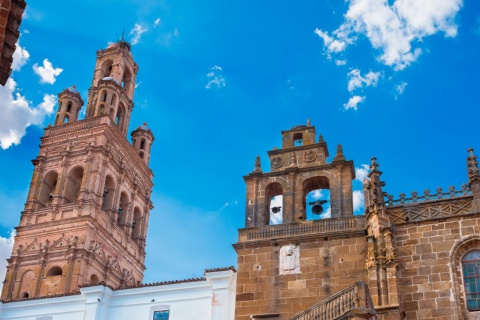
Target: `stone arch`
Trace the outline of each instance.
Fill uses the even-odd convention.
[[[307,218],[307,204],[306,200],[307,196],[311,191],[318,190],[330,190],[330,180],[326,176],[320,175],[315,175],[317,176],[310,177],[306,179],[303,179],[301,186],[302,186],[301,194],[302,198],[303,218],[305,221]]]
[[[133,74],[129,67],[126,67],[124,71],[124,72],[121,83],[122,87],[127,94],[129,93],[132,86]]]
[[[281,184],[277,182],[273,182],[269,184],[268,184],[265,189],[265,198],[264,205],[265,209],[264,214],[264,220],[265,218],[264,224],[266,225],[270,224],[271,216],[271,202],[273,198],[280,195],[283,197],[283,189]],[[282,204],[281,208],[282,206],[283,208],[283,202]]]
[[[143,228],[143,216],[140,208],[136,206],[134,209],[133,217],[132,222],[132,237],[133,239],[137,239],[141,237],[141,233]]]
[[[46,276],[48,277],[57,276],[61,276],[63,273],[63,271],[61,267],[57,266],[52,266],[47,272]]]
[[[103,199],[102,202],[102,210],[106,211],[112,209],[113,203],[114,194],[116,184],[115,180],[111,175],[107,175],[105,178],[104,189],[103,187],[102,194]]]
[[[17,298],[20,298],[23,294],[27,293],[30,297],[33,293],[33,289],[35,288],[36,281],[36,277],[33,271],[31,270],[26,270],[22,275],[20,279],[18,294]]]
[[[100,94],[100,102],[106,103],[107,97],[107,92],[106,90],[102,90]]]
[[[125,107],[123,103],[119,103],[114,121],[121,131],[123,128],[125,120],[126,115],[126,111]]]
[[[80,166],[76,166],[70,170],[66,179],[66,183],[64,196],[68,203],[73,203],[77,201],[81,187],[84,172],[84,168]]]
[[[38,194],[38,201],[44,206],[50,206],[54,196],[57,192],[58,173],[56,171],[52,170],[45,174],[42,180]]]
[[[113,63],[113,60],[107,59],[109,60],[104,61],[102,64],[100,71],[100,80],[106,77],[112,76],[111,75]]]
[[[450,267],[453,278],[453,284],[452,288],[456,305],[456,310],[458,314],[459,318],[468,318],[469,311],[467,305],[462,265],[462,260],[465,255],[474,250],[480,250],[480,236],[473,235],[464,238],[456,242],[451,250],[450,259]]]
[[[128,211],[130,202],[128,194],[125,190],[120,193],[120,197],[117,212],[119,216],[118,221],[120,225],[123,225],[127,223],[129,219],[129,213]]]
[[[92,284],[96,284],[100,283],[100,279],[99,278],[96,274],[92,274],[90,277],[90,283]]]
[[[67,104],[66,112],[69,113],[72,111],[72,101],[69,100]]]

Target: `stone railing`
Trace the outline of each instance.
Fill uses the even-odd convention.
[[[364,216],[350,216],[352,217],[333,218],[286,224],[273,225],[250,228],[242,229],[239,230],[239,241],[255,240],[293,236],[300,235],[304,235],[320,233],[327,233],[362,230],[364,229],[366,221]]]
[[[71,123],[55,126],[49,127],[45,129],[45,137],[57,135],[70,133],[78,130],[87,129],[95,126],[101,123],[107,123],[111,121],[108,117],[93,117],[95,118],[90,118],[79,121],[76,121]]]
[[[463,196],[471,194],[471,190],[467,184],[463,184],[461,187],[461,190],[456,190],[454,186],[449,187],[448,191],[443,191],[442,187],[437,188],[435,193],[430,193],[429,189],[424,190],[423,195],[419,195],[417,191],[413,191],[411,194],[411,197],[407,197],[404,193],[399,194],[399,199],[393,199],[393,196],[391,195],[386,196],[386,198],[384,202],[386,206],[393,206],[420,202],[436,200],[452,198]]]
[[[350,319],[359,317],[365,319],[377,319],[376,315],[370,295],[368,290],[368,286],[362,281],[358,281],[354,285],[339,292],[289,319],[292,320],[321,320]]]

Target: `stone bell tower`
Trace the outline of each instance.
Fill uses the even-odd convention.
[[[153,207],[150,198],[153,174],[145,158],[149,158],[153,135],[145,124],[135,131],[141,133],[144,150],[139,151],[141,145],[131,145],[126,138],[133,105],[134,84],[138,68],[132,57],[129,44],[123,40],[109,45],[106,49],[98,51],[92,86],[90,87],[85,120],[78,119],[83,102],[75,87],[68,88],[59,94],[59,104],[54,126],[48,126],[42,139],[39,154],[33,161],[34,170],[25,207],[21,215],[12,255],[9,261],[1,299],[8,300],[67,293],[77,290],[83,284],[102,282],[114,287],[139,284],[143,279],[145,252],[145,241],[150,211]]]
[[[336,154],[331,162],[327,161],[329,154],[326,143],[321,134],[317,141],[315,128],[308,121],[306,125],[295,126],[289,130],[282,131],[282,148],[269,151],[270,172],[262,172],[259,156],[252,173],[244,177],[246,184],[246,199],[245,228],[239,230],[238,242],[234,246],[238,256],[238,268],[236,298],[236,320],[259,319],[287,319],[336,293],[352,286],[356,282],[365,280],[365,264],[366,252],[364,228],[365,224],[365,216],[353,216],[352,182],[355,177],[353,162],[345,158],[341,145],[337,146]],[[329,198],[320,203],[331,207],[331,215],[322,219],[309,219],[307,213],[310,194],[317,192],[320,193],[329,191]],[[272,215],[283,214],[283,218],[274,225]],[[274,199],[282,199],[280,204],[272,205]]]

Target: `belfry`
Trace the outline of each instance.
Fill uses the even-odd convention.
[[[9,261],[1,299],[8,300],[68,293],[77,290],[81,285],[103,282],[111,287],[128,286],[140,284],[143,278],[145,254],[145,241],[150,211],[153,207],[150,198],[153,174],[149,167],[150,151],[154,138],[145,123],[132,132],[132,145],[126,138],[133,106],[133,98],[138,67],[133,59],[128,42],[121,40],[98,52],[92,85],[89,89],[85,120],[78,120],[84,102],[75,86],[66,89],[58,95],[58,107],[54,125],[46,128],[41,142],[39,155],[33,160],[34,170],[24,211],[22,212],[12,255]]]

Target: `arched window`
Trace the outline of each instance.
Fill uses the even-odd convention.
[[[90,279],[90,283],[95,284],[100,282],[98,277],[94,274],[92,275],[91,275]]]
[[[113,178],[111,176],[107,175],[105,181],[103,192],[102,210],[106,211],[112,209],[112,203],[114,195],[115,185]]]
[[[123,128],[124,121],[125,115],[125,111],[124,107],[122,103],[120,103],[118,107],[117,114],[115,118],[115,122],[117,126],[121,129]]]
[[[128,210],[129,202],[129,198],[126,192],[122,192],[120,196],[120,200],[117,211],[119,217],[118,218],[118,222],[121,226],[127,223],[129,217]]]
[[[25,299],[29,298],[29,293],[25,291],[26,292],[23,292],[21,296],[23,298],[21,299]]]
[[[329,182],[327,178],[323,176],[316,176],[318,177],[307,178],[303,183],[302,188],[304,215],[303,219],[309,220],[313,220],[331,217],[330,206],[330,187]]]
[[[293,135],[294,145],[295,146],[302,146],[303,144],[303,134],[301,133],[296,133]]]
[[[104,91],[102,91],[101,95],[100,102],[106,102],[107,93],[104,89]]]
[[[116,94],[112,94],[111,103],[111,105],[115,107],[116,105],[117,98]]]
[[[71,111],[72,106],[72,102],[70,100],[68,103],[66,112],[70,113]]]
[[[69,121],[69,117],[67,114],[64,119],[64,123],[68,123]]]
[[[468,311],[476,311],[480,310],[480,250],[474,250],[469,252],[463,257],[462,262],[463,278],[464,282],[467,307]]]
[[[101,75],[100,80],[104,78],[104,77],[108,77],[111,76],[113,62],[112,60],[108,60],[104,62],[101,68]]]
[[[265,220],[264,223],[273,225],[276,224],[281,224],[283,221],[283,189],[280,183],[275,182],[268,185],[265,190],[265,212],[264,216]]]
[[[141,151],[139,153],[140,158],[143,159],[144,159],[144,153],[145,152]]]
[[[68,202],[73,203],[77,201],[80,189],[84,171],[82,167],[77,167],[70,170],[70,171],[67,178],[65,190],[65,197]]]
[[[59,266],[55,266],[51,268],[50,268],[47,273],[48,278],[50,276],[58,276],[63,274],[62,270]]]
[[[128,92],[130,84],[132,79],[132,74],[131,72],[127,67],[124,72],[123,78],[122,81],[122,86],[124,89],[124,90]]]
[[[136,208],[135,206],[133,219],[131,224],[132,230],[132,238],[135,239],[139,238],[141,234],[142,224],[142,214],[141,210],[137,207]]]
[[[58,173],[54,171],[49,171],[44,177],[41,184],[38,196],[38,199],[43,206],[50,206],[53,199],[54,194],[56,193],[56,189],[58,177]]]
[[[144,150],[145,148],[145,139],[142,139],[140,145],[140,149]]]

